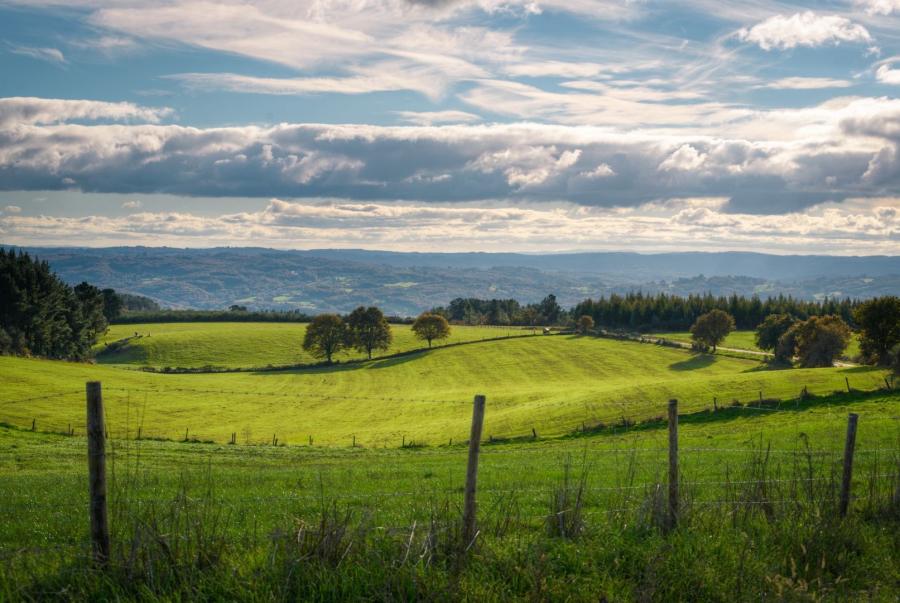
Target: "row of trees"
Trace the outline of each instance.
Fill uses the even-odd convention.
[[[785,313],[803,319],[813,316],[836,315],[849,322],[853,320],[853,311],[858,302],[849,300],[806,301],[787,296],[781,296],[763,299],[759,297],[696,295],[684,297],[662,293],[653,295],[639,292],[623,295],[615,294],[605,297],[584,300],[569,311],[562,309],[553,295],[549,295],[538,303],[523,305],[513,299],[496,299],[456,298],[448,306],[435,308],[432,312],[441,314],[454,323],[501,325],[574,325],[581,316],[590,316],[596,324],[606,328],[638,330],[685,330],[690,328],[700,316],[716,309],[726,312],[733,317],[737,329],[755,329],[768,315]]]
[[[849,324],[839,316],[832,314],[801,319],[788,313],[776,313],[766,316],[756,329],[755,340],[760,349],[772,352],[777,362],[790,363],[796,358],[801,366],[808,367],[832,366],[834,360],[845,351],[853,334]],[[900,366],[900,297],[887,296],[859,302],[853,309],[853,319],[859,331],[861,361],[872,364]],[[697,348],[714,350],[735,327],[734,317],[718,308],[700,316],[691,327],[692,338]]]
[[[315,317],[307,327],[302,348],[315,357],[332,364],[334,355],[346,349],[352,349],[366,353],[370,360],[374,351],[387,351],[393,339],[390,325],[380,308],[360,306],[345,317],[335,314],[322,314]],[[412,326],[412,331],[420,340],[427,341],[429,349],[434,341],[444,339],[450,335],[450,327],[448,322],[441,314],[425,313],[418,317]]]

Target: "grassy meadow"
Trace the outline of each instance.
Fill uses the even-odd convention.
[[[84,381],[98,380],[103,383],[111,429],[134,432],[140,424],[143,435],[173,439],[195,438],[223,443],[236,431],[244,442],[261,442],[276,436],[287,443],[305,443],[311,435],[317,444],[347,445],[355,435],[358,444],[368,447],[398,446],[404,439],[437,444],[467,437],[471,397],[478,392],[487,395],[492,410],[485,425],[485,436],[514,437],[537,431],[544,435],[565,435],[582,426],[662,416],[667,399],[678,398],[686,410],[712,408],[714,396],[720,404],[764,398],[794,399],[805,386],[812,393],[822,394],[845,389],[847,379],[854,389],[869,390],[883,385],[885,371],[867,367],[818,369],[771,370],[757,360],[698,354],[650,344],[566,335],[553,335],[478,342],[367,362],[288,370],[218,374],[158,374],[107,366],[5,357],[0,358],[0,371],[10,376],[0,384],[0,420],[27,427],[35,420],[44,430],[82,429]]]
[[[454,328],[454,337],[471,343],[369,361],[271,371],[169,374],[138,370],[145,366],[248,367],[296,363],[303,325],[211,324],[117,326],[110,339],[148,330],[135,344],[95,364],[0,357],[0,504],[0,600],[523,600],[622,601],[897,600],[900,589],[900,394],[884,390],[886,371],[869,367],[773,370],[757,359],[704,354],[652,344],[568,335],[514,337],[495,341],[498,329]],[[113,566],[103,573],[88,565],[84,382],[101,380],[107,419]],[[472,398],[478,392],[488,397],[479,473],[479,534],[475,542],[461,542],[460,519]],[[672,532],[665,528],[667,433],[663,418],[669,398],[680,400],[681,524]],[[835,513],[847,416],[860,415],[851,515],[843,521]],[[420,347],[403,328],[394,327],[396,346]]]
[[[260,368],[268,366],[285,366],[316,363],[320,361],[301,349],[307,325],[302,323],[267,323],[225,322],[181,323],[166,323],[113,325],[95,347],[98,363],[131,367],[140,366],[159,368],[172,367],[193,368],[209,366],[219,368]],[[518,327],[454,326],[449,337],[441,342],[435,342],[435,346],[517,335],[530,335],[532,331]],[[390,349],[376,355],[390,354],[424,348],[428,345],[415,337],[409,325],[392,325],[391,329],[394,339]],[[365,354],[351,349],[335,355],[335,362],[364,358]],[[107,345],[127,339],[127,343],[107,351]]]
[[[730,333],[721,345],[723,347],[745,350],[756,351],[761,351],[757,346],[755,340],[755,331],[749,330],[738,330]],[[692,343],[691,334],[688,330],[679,332],[672,332],[656,333],[649,336],[651,337],[664,338],[684,343]],[[859,342],[857,336],[854,335],[844,353],[844,358],[853,358],[859,354]]]
[[[466,452],[465,445],[376,449],[110,440],[111,521],[117,572],[102,581],[79,561],[87,554],[85,439],[0,427],[0,490],[9,493],[3,504],[8,513],[0,539],[0,552],[16,552],[0,561],[0,599],[132,598],[353,599],[431,599],[525,600],[566,598],[574,601],[667,600],[690,598],[700,600],[896,600],[900,575],[900,537],[890,497],[900,482],[898,394],[844,395],[812,400],[780,411],[741,407],[681,416],[682,529],[667,535],[657,519],[663,508],[657,484],[665,483],[666,429],[661,425],[569,438],[484,445],[479,470],[479,539],[464,570],[455,569],[449,553],[462,499]],[[842,523],[835,519],[835,494],[848,411],[860,415],[852,516]],[[564,515],[573,532],[556,528],[561,496],[575,502],[577,514]]]

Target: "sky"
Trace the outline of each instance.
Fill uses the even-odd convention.
[[[781,254],[900,255],[900,0],[844,0],[809,2],[684,0],[256,0],[212,2],[188,0],[0,0],[0,244],[63,246],[156,245],[183,247],[369,248],[408,251],[755,251]]]

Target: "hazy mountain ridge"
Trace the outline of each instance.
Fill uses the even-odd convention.
[[[653,292],[775,295],[782,293],[804,298],[863,297],[900,292],[900,257],[777,256],[747,253],[677,253],[673,254],[589,253],[544,255],[469,253],[405,253],[358,250],[285,251],[257,248],[182,249],[137,247],[109,248],[30,248],[26,250],[46,260],[70,284],[86,280],[96,285],[148,296],[167,306],[212,309],[239,303],[255,308],[300,309],[308,312],[347,311],[360,304],[378,304],[390,313],[412,315],[456,297],[511,298],[530,303],[553,291],[565,307],[587,298],[638,290]]]

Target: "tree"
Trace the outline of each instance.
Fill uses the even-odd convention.
[[[110,322],[121,315],[124,305],[123,299],[111,288],[106,288],[102,290],[104,306],[103,313],[107,321]]]
[[[539,316],[539,312],[532,304],[523,309],[521,313],[523,318],[526,322],[532,328],[532,332],[534,333],[535,327],[536,322]]]
[[[346,325],[338,315],[332,314],[323,314],[315,317],[307,327],[302,346],[304,350],[308,352],[317,358],[324,358],[331,365],[333,355],[342,350],[346,344],[347,338],[347,332]]]
[[[549,294],[540,302],[538,311],[545,325],[554,325],[558,320],[562,310],[554,294]]]
[[[714,353],[717,347],[735,327],[735,322],[733,317],[728,313],[721,310],[715,309],[700,316],[691,327],[690,331],[692,335],[692,339],[703,346],[712,348]]]
[[[392,334],[388,323],[381,310],[374,306],[367,308],[360,306],[347,317],[348,336],[350,344],[358,350],[366,352],[369,359],[371,359],[373,350],[387,350],[392,342]]]
[[[900,342],[900,297],[894,296],[886,296],[871,299],[861,303],[854,311],[854,319],[860,330],[860,349],[862,357],[868,362],[886,365],[890,362],[890,350]]]
[[[248,310],[247,306],[240,305],[236,304],[234,304],[229,307],[229,311],[232,312],[247,312]]]
[[[793,355],[793,346],[779,346],[779,343],[783,337],[797,321],[794,317],[788,314],[771,314],[764,319],[757,328],[755,336],[756,344],[760,349],[773,352],[775,356],[775,361],[786,362],[791,362]]]
[[[412,326],[412,330],[418,339],[427,341],[429,348],[432,348],[432,340],[439,340],[447,338],[450,333],[450,326],[446,318],[440,315],[426,312],[420,315],[415,321]]]
[[[593,329],[595,325],[594,321],[592,317],[588,315],[582,315],[579,319],[576,327],[577,331],[581,334],[587,334]]]
[[[785,334],[785,338],[793,337],[801,366],[806,367],[828,367],[833,365],[834,359],[846,349],[852,334],[850,328],[840,317],[833,315],[828,316],[812,317],[795,325]]]

